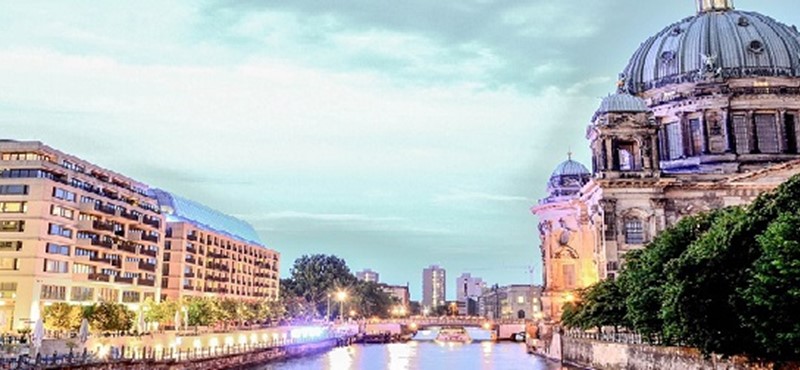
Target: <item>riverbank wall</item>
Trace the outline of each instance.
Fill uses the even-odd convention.
[[[754,370],[795,370],[800,369],[800,364],[782,364],[749,362],[746,358],[738,357],[723,359],[718,356],[705,357],[699,350],[693,348],[654,346],[643,344],[616,343],[582,338],[576,338],[555,334],[552,340],[560,342],[556,351],[560,358],[553,358],[567,364],[589,369],[610,370]]]

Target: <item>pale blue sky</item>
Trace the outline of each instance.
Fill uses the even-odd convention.
[[[527,283],[532,279],[525,266],[536,265],[536,281],[541,276],[536,220],[528,210],[542,195],[550,173],[571,147],[580,161],[589,162],[584,130],[601,97],[614,90],[614,81],[639,43],[665,26],[695,13],[693,0],[648,1],[634,0],[573,1],[445,0],[374,1],[285,0],[237,1],[0,1],[0,137],[39,140],[156,186],[165,188],[252,222],[266,243],[282,252],[284,275],[295,258],[304,253],[331,253],[345,258],[353,269],[372,268],[389,284],[411,284],[413,298],[418,300],[422,268],[433,263],[446,267],[451,297],[456,276],[469,271],[491,283]],[[795,0],[737,0],[737,8],[763,12],[789,24],[800,23]]]

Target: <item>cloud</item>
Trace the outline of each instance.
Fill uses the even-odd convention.
[[[433,198],[434,203],[451,203],[474,202],[499,202],[503,203],[514,202],[520,202],[529,203],[533,202],[530,198],[522,196],[508,195],[487,193],[483,192],[467,191],[457,189],[445,194],[438,195]]]

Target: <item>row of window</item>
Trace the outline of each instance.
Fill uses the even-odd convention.
[[[63,301],[67,299],[67,287],[56,285],[44,285],[41,287],[40,298],[47,300],[59,300]],[[95,288],[76,286],[71,288],[70,293],[70,301],[91,301],[95,299]],[[108,288],[99,288],[97,298],[102,301],[107,301],[116,302],[119,297],[119,290]],[[142,293],[134,291],[123,291],[122,296],[122,301],[126,303],[137,303],[142,301]],[[144,298],[153,297],[153,293],[148,293],[144,294]],[[16,283],[14,288],[16,290]]]
[[[2,153],[2,161],[50,161],[50,157],[45,154],[34,152],[14,152],[10,153]]]
[[[27,195],[29,190],[27,185],[0,185],[0,195]]]
[[[25,221],[21,220],[2,220],[0,223],[0,232],[23,232],[25,229]]]
[[[27,213],[27,202],[0,202],[0,213]]]

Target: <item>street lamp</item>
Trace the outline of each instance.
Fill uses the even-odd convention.
[[[347,292],[343,291],[340,291],[336,293],[336,297],[340,304],[340,320],[344,321],[343,320],[344,316],[344,312],[343,305],[344,307],[344,302],[347,298]]]

